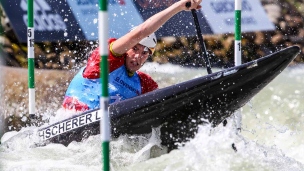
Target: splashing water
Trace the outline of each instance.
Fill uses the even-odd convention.
[[[221,125],[215,128],[208,126],[200,126],[197,135],[178,149],[168,153],[166,147],[162,146],[159,137],[159,128],[153,130],[151,134],[137,136],[125,135],[111,141],[111,170],[128,171],[140,171],[144,170],[157,171],[191,171],[219,171],[243,170],[248,171],[287,171],[291,170],[296,171],[304,170],[304,154],[299,152],[304,151],[304,137],[303,133],[304,125],[303,113],[304,109],[301,105],[304,101],[302,87],[304,83],[302,66],[288,68],[283,72],[241,109],[243,118],[242,123],[242,131],[237,134],[233,122],[233,117],[227,119],[228,123],[225,127]],[[38,147],[34,145],[37,140],[35,135],[36,127],[27,127],[18,132],[12,132],[4,134],[3,138],[7,140],[0,147],[0,171],[20,170],[24,171],[47,170],[77,171],[84,170],[93,171],[102,169],[101,142],[100,135],[92,136],[81,142],[73,142],[66,147],[60,144],[50,144]],[[205,69],[197,69],[185,68],[172,65],[160,65],[152,63],[147,63],[142,70],[148,73],[163,87],[201,76],[206,75]],[[50,123],[62,119],[59,115],[67,114],[58,109],[56,117],[50,119]]]

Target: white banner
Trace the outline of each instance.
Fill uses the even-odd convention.
[[[87,113],[85,113],[75,117],[61,121],[57,123],[42,129],[38,131],[38,134],[41,140],[46,140],[59,135],[73,130],[95,122],[100,121],[102,113],[100,110],[96,110],[98,111],[94,111]]]
[[[235,0],[202,0],[202,7],[201,11],[209,24],[214,34],[229,33],[234,33],[235,29],[234,23],[235,13]],[[259,0],[242,0],[242,6],[241,17],[242,17],[241,24],[241,31],[244,32],[260,31],[271,30],[275,30],[274,24],[271,22]]]

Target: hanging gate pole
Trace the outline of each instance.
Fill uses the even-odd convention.
[[[242,0],[235,0],[235,39],[234,54],[235,66],[240,65],[242,64],[241,47],[241,16]],[[241,109],[238,109],[235,113],[235,121],[237,132],[240,131],[241,131],[241,122],[242,120]]]
[[[240,65],[242,64],[241,55],[241,0],[235,0],[235,49],[234,47],[235,55],[235,66]]]
[[[35,80],[34,69],[35,65],[34,60],[34,17],[33,13],[34,5],[33,0],[28,0],[27,2],[28,8],[27,12],[28,18],[28,24],[27,35],[28,39],[27,43],[28,51],[28,78],[29,98],[29,117],[32,119],[36,118],[35,117]]]
[[[100,78],[102,86],[101,88],[100,105],[102,114],[102,118],[100,122],[100,129],[102,141],[103,166],[103,170],[105,171],[109,171],[110,169],[110,133],[111,129],[110,128],[110,119],[108,110],[109,104],[108,80],[108,47],[107,43],[108,37],[108,21],[107,4],[107,0],[99,0],[99,15],[98,13],[99,21],[99,51],[101,60],[100,67]]]

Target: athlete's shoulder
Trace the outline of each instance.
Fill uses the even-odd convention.
[[[137,71],[137,73],[140,79],[141,83],[142,90],[142,94],[152,91],[158,88],[158,84],[152,79],[152,77],[145,73],[140,71]]]
[[[110,44],[118,39],[114,38],[109,38],[108,40],[108,44]]]

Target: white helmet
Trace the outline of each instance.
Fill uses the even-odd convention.
[[[154,53],[157,42],[157,39],[155,33],[153,33],[148,36],[144,38],[140,41],[139,40],[139,44],[140,44],[146,47],[147,49],[144,50],[150,50],[151,52],[151,56]],[[137,27],[133,27],[131,30],[131,31],[135,29]]]
[[[153,33],[151,34],[140,41],[139,44],[140,44],[148,48],[151,52],[152,55],[154,53],[157,42],[157,39],[155,33]]]

